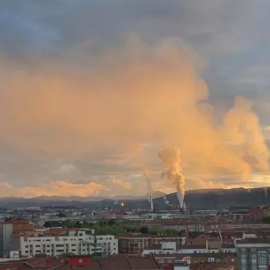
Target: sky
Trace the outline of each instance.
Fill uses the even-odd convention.
[[[152,173],[153,191],[174,192],[175,188],[170,182],[159,176],[165,166],[158,156],[158,149],[177,145],[181,150],[181,167],[186,179],[186,189],[248,187],[269,186],[270,96],[270,70],[269,1],[233,0],[81,0],[0,0],[0,197],[15,196],[29,197],[44,196],[113,196],[126,194],[143,195],[147,194],[147,182],[143,174],[146,169]]]

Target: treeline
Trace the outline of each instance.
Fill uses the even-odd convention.
[[[126,232],[130,232],[146,234],[159,235],[169,235],[171,236],[175,235],[176,236],[182,234],[179,231],[170,229],[154,228],[143,227],[139,228],[133,228],[126,225],[122,223],[116,223],[115,220],[103,221],[98,222],[100,223],[95,223],[84,221],[83,222],[77,221],[68,220],[64,221],[49,221],[45,222],[44,227],[49,228],[53,227],[70,228],[78,228],[91,229],[95,230],[95,233],[101,235],[111,234],[112,235],[118,235],[122,234]]]

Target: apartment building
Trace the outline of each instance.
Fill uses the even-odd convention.
[[[111,255],[118,254],[118,240],[112,235],[106,235],[98,236],[92,234],[88,234],[82,230],[67,230],[65,234],[55,235],[29,236],[26,235],[18,237],[19,245],[20,256],[28,256],[32,255],[45,254],[49,256],[56,256],[67,253],[72,253],[76,255],[90,255],[94,253],[103,253],[107,255]]]
[[[189,269],[202,269],[201,266],[205,267],[207,264],[209,268],[202,268],[205,269],[210,269],[215,270],[220,269],[223,267],[228,270],[230,266],[234,266],[232,269],[238,269],[238,258],[236,253],[232,253],[228,254],[224,253],[197,253],[193,254],[154,254],[152,255],[161,266],[164,270],[168,267],[182,262],[189,266]]]
[[[137,253],[141,252],[144,248],[156,245],[160,245],[162,242],[171,241],[176,242],[177,247],[185,244],[185,237],[179,236],[172,236],[156,235],[138,234],[134,234],[130,233],[132,234],[124,234],[117,237],[119,241],[119,253]]]
[[[142,256],[146,256],[154,254],[172,254],[176,253],[176,249],[177,247],[176,242],[172,241],[164,241],[166,242],[161,242],[161,244],[159,245],[150,246],[143,249],[142,254]]]
[[[248,239],[236,240],[236,248],[239,259],[239,270],[267,270],[269,269],[270,261],[270,243],[269,239],[252,238]]]
[[[11,242],[13,229],[13,225],[5,222],[1,222],[0,225],[0,256],[1,258],[5,258],[9,257],[9,253],[11,248]]]

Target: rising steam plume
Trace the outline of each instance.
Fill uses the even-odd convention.
[[[83,52],[77,50],[64,52],[71,58],[42,59],[33,57],[33,65],[22,66],[7,57],[3,56],[0,48],[0,57],[2,69],[6,72],[1,78],[0,103],[0,140],[22,151],[32,152],[37,156],[54,158],[65,157],[75,159],[93,158],[98,163],[117,167],[125,161],[137,167],[139,154],[148,154],[148,148],[143,145],[176,145],[180,147],[181,153],[185,158],[186,170],[196,172],[201,171],[211,175],[230,174],[238,175],[244,183],[248,183],[250,173],[269,172],[269,151],[262,132],[259,119],[252,109],[253,102],[242,97],[235,97],[234,105],[217,119],[214,118],[222,111],[208,100],[209,90],[201,75],[204,64],[190,48],[175,45],[170,39],[153,46],[144,42],[138,37],[131,36],[119,49],[104,50],[94,60],[84,55],[92,55],[90,47]],[[180,195],[182,191],[179,170],[171,170],[170,165],[165,162],[171,181],[176,184]],[[82,52],[82,62],[76,60],[67,70],[67,59],[75,59]],[[261,185],[265,186],[269,183],[263,179]]]
[[[150,170],[146,169],[144,169],[143,173],[147,182],[148,194],[148,200],[150,204],[151,210],[153,210],[153,194],[152,179],[152,175]]]
[[[177,195],[179,203],[181,209],[184,208],[185,183],[185,181],[184,177],[181,172],[182,168],[181,169],[180,150],[177,146],[170,148],[162,148],[159,152],[158,154],[160,158],[164,163],[167,168],[166,170],[162,172],[161,177],[165,177],[166,176],[170,182],[176,186]]]

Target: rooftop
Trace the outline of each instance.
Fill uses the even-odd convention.
[[[68,264],[67,261],[60,257],[57,259],[51,257],[48,265],[48,258],[38,258],[23,260],[16,262],[12,262],[0,263],[0,269],[3,270],[14,268],[18,270],[42,269],[55,270],[130,270],[157,270],[161,268],[157,262],[154,257],[132,257],[123,256],[119,257],[112,257],[105,259],[92,260],[91,265],[80,266],[72,265]],[[81,255],[76,257],[82,257]]]
[[[270,246],[270,239],[260,238],[248,238],[250,239],[245,239],[237,240],[236,242],[237,246],[239,244],[269,244]]]

